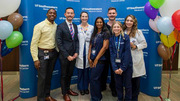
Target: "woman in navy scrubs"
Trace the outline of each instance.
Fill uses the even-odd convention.
[[[118,101],[131,101],[132,95],[131,81],[132,75],[132,61],[130,45],[130,41],[129,36],[123,33],[122,26],[121,22],[117,21],[115,22],[114,22],[112,26],[112,30],[113,34],[109,41],[110,57],[113,70],[115,73],[116,90],[117,92],[118,97]],[[123,85],[125,88],[125,97],[123,97]]]
[[[101,90],[100,85],[100,80],[101,74],[103,70],[105,63],[106,58],[104,54],[107,49],[109,45],[109,32],[102,17],[97,17],[95,21],[93,34],[92,35],[89,48],[88,57],[89,62],[91,69],[90,85],[91,101],[100,101],[102,98]]]

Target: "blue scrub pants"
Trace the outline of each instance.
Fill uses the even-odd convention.
[[[97,63],[96,67],[95,68],[91,68],[91,72],[90,83],[90,87],[91,101],[100,101],[102,98],[101,89],[100,84],[101,76],[103,69],[105,65],[103,64]]]
[[[86,69],[78,69],[78,84],[77,85],[79,90],[88,90],[89,78],[89,68],[84,68]]]

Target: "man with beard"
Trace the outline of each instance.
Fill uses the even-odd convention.
[[[72,21],[75,15],[74,13],[74,9],[70,7],[68,7],[67,9],[66,7],[65,13],[66,21],[57,26],[56,37],[57,45],[60,51],[59,57],[61,65],[61,87],[64,101],[71,101],[70,97],[68,96],[70,95],[74,96],[78,96],[78,93],[74,92],[70,89],[71,77],[73,75],[73,71],[75,66],[76,59],[78,55],[79,51],[79,43],[77,35],[78,31],[77,29],[77,25],[75,25]]]
[[[107,62],[106,63],[103,71],[101,77],[101,91],[107,90],[106,89],[106,83],[108,74],[109,66],[111,70],[111,81],[109,86],[111,90],[112,94],[112,96],[116,97],[117,95],[116,89],[115,85],[114,72],[112,69],[111,63],[110,60],[110,54],[109,49],[108,49],[105,54],[107,58]],[[111,7],[109,9],[108,7],[108,12],[107,17],[108,15],[109,20],[106,24],[106,25],[109,30],[111,35],[112,35],[111,27],[113,23],[114,22],[115,22],[117,14],[116,9],[117,8]]]
[[[31,53],[34,63],[36,70],[37,68],[38,74],[38,78],[37,97],[37,101],[58,101],[56,100],[50,96],[50,92],[51,80],[52,74],[57,57],[58,54],[55,48],[55,36],[57,25],[54,21],[56,17],[56,10],[52,8],[50,8],[46,15],[47,17],[48,18],[43,21],[35,25],[30,49],[31,49]]]

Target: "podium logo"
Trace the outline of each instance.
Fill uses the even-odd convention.
[[[161,86],[157,87],[153,87],[153,89],[158,89],[156,90],[161,89]]]
[[[111,0],[111,2],[125,2],[125,0]]]
[[[29,65],[19,64],[20,71],[21,70],[28,70],[29,69]]]
[[[155,67],[162,67],[162,64],[155,64]]]
[[[38,4],[35,4],[35,7],[38,8],[42,8],[44,10],[49,10],[50,8],[54,8],[57,12],[58,7],[56,6],[51,6]]]
[[[80,2],[80,0],[65,0],[68,2]]]
[[[82,11],[95,12],[102,12],[102,8],[82,8]]]
[[[141,7],[135,6],[137,7],[127,7],[127,10],[131,10],[138,11],[144,11],[144,6],[139,6]]]
[[[29,93],[30,89],[31,88],[20,88],[20,92],[23,93]]]

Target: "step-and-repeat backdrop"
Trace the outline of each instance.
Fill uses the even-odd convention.
[[[161,84],[162,61],[157,52],[157,46],[159,45],[160,41],[158,34],[151,30],[149,26],[149,19],[144,12],[144,6],[148,0],[93,0],[22,0],[21,5],[19,11],[23,17],[24,21],[20,29],[23,34],[23,40],[20,46],[20,61],[19,65],[20,71],[20,96],[23,98],[27,98],[32,97],[37,95],[37,72],[34,67],[34,63],[31,56],[30,51],[30,45],[33,32],[34,25],[42,21],[46,18],[46,13],[49,8],[53,8],[57,10],[57,17],[55,21],[58,24],[62,23],[66,18],[64,16],[65,10],[68,6],[74,8],[75,12],[75,16],[73,22],[80,25],[80,15],[81,11],[85,11],[89,13],[89,18],[88,23],[94,25],[95,18],[99,16],[104,18],[105,22],[109,21],[108,20],[107,13],[109,7],[116,7],[118,14],[116,20],[120,21],[123,23],[127,15],[131,14],[135,15],[138,21],[138,27],[143,33],[145,37],[148,44],[148,48],[144,49],[144,56],[147,74],[141,78],[141,90],[142,92],[152,96],[160,96]],[[51,88],[54,89],[60,87],[60,64],[58,60],[57,61],[54,71],[53,70],[52,84]],[[72,83],[77,83],[77,72],[75,68],[74,76],[72,78]],[[110,81],[110,77],[108,77],[108,82]]]

